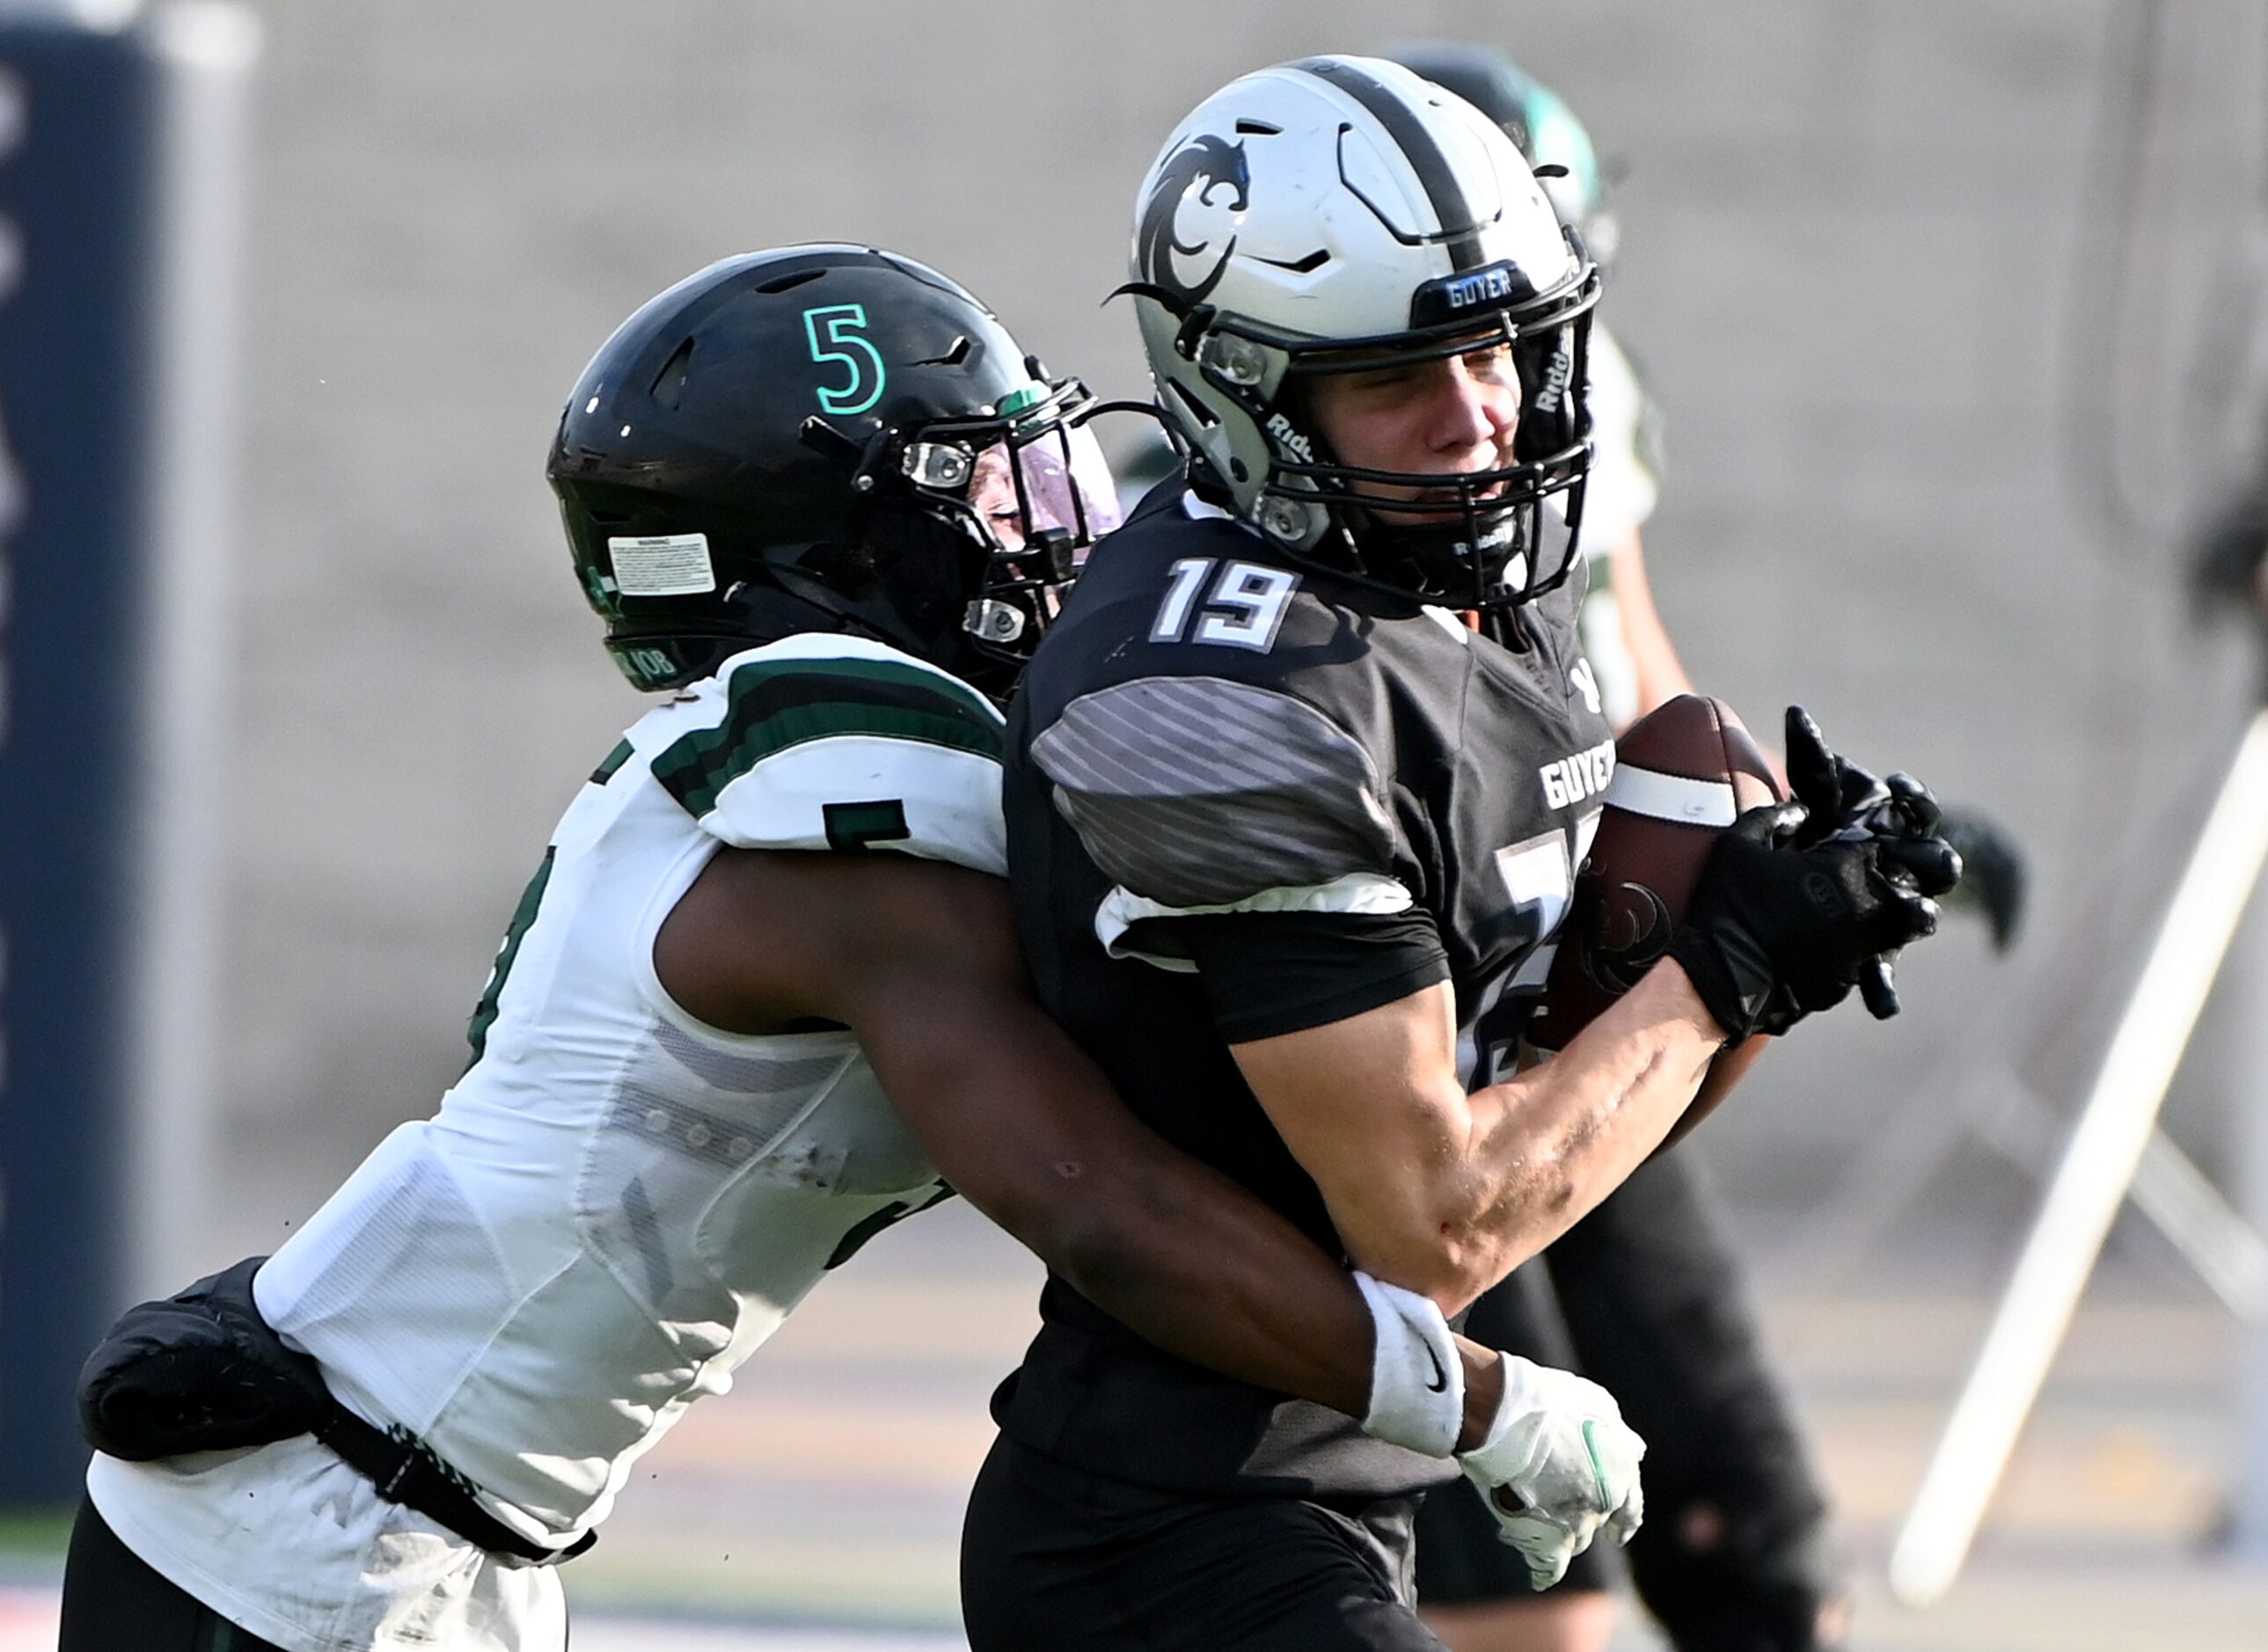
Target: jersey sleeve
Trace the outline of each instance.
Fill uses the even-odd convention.
[[[736,657],[696,690],[680,731],[652,760],[652,775],[706,832],[732,847],[762,849],[901,852],[1005,876],[1005,835],[999,798],[1004,722],[990,701],[948,674],[879,644],[837,637],[792,639]]]
[[[1055,784],[1054,802],[1103,875],[1116,881],[1095,913],[1096,936],[1111,954],[1202,976],[1218,1030],[1233,1043],[1341,1020],[1445,978],[1446,962],[1432,924],[1393,872],[1395,831],[1378,767],[1362,744],[1317,707],[1279,688],[1211,676],[1138,678],[1079,697],[1031,745],[1033,760]]]
[[[1140,677],[1079,696],[1031,743],[1032,760],[1055,785],[1055,803],[1099,868],[1119,885],[1114,895],[1128,918],[1238,910],[1395,912],[1407,908],[1410,895],[1393,877],[1394,827],[1378,766],[1362,745],[1324,712],[1285,690],[1220,677]]]
[[[1431,915],[1415,907],[1394,916],[1295,911],[1268,914],[1237,913],[1167,920],[1149,927],[1171,930],[1170,943],[1190,958],[1203,981],[1216,1029],[1231,1044],[1292,1033],[1351,1017],[1449,979],[1446,953]]]

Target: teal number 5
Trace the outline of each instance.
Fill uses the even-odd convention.
[[[850,415],[865,412],[881,398],[886,382],[886,367],[879,350],[860,331],[868,324],[863,305],[853,304],[819,307],[805,312],[803,319],[814,363],[841,362],[851,371],[849,384],[839,388],[820,386],[816,393],[821,410],[831,415]]]

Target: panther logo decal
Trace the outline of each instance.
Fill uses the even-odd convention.
[[[1660,895],[1642,884],[1625,882],[1585,903],[1588,909],[1578,914],[1578,932],[1581,938],[1580,965],[1592,982],[1607,993],[1617,995],[1630,990],[1664,953],[1674,925]]]
[[[1164,165],[1145,207],[1138,236],[1138,251],[1143,278],[1174,295],[1185,307],[1200,304],[1219,281],[1237,243],[1232,232],[1208,268],[1193,283],[1182,279],[1178,260],[1195,259],[1212,248],[1212,237],[1185,244],[1177,232],[1184,205],[1193,205],[1212,215],[1241,214],[1249,205],[1249,176],[1243,144],[1202,134],[1183,145]],[[1215,198],[1224,190],[1233,192],[1225,202]]]

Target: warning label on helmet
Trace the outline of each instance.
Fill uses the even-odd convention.
[[[705,534],[609,538],[608,547],[618,593],[625,597],[652,597],[701,594],[714,591],[716,583]]]

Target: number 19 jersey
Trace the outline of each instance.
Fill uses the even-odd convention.
[[[1472,630],[1461,615],[1280,561],[1260,535],[1167,483],[1098,547],[1028,671],[1012,714],[1005,796],[1017,917],[1042,1000],[1160,1135],[1250,1188],[1336,1257],[1343,1250],[1319,1191],[1278,1137],[1235,1065],[1229,1044],[1336,1021],[1444,979],[1453,987],[1465,1064],[1474,1083],[1498,1077],[1543,972],[1612,767],[1613,748],[1573,628],[1580,577],[1519,610],[1507,647]],[[994,1406],[1009,1435],[1073,1465],[1165,1488],[1210,1494],[1391,1496],[1443,1479],[1453,1468],[1362,1435],[1351,1419],[1206,1371],[1155,1349],[1052,1277],[1042,1297],[1043,1330]]]

